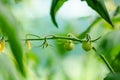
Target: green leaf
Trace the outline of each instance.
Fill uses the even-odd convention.
[[[108,75],[104,80],[120,80],[120,73],[113,73],[115,74],[111,73],[109,74]]]
[[[58,25],[56,21],[55,16],[60,7],[62,6],[65,1],[68,1],[66,0],[52,0],[51,8],[50,13],[52,21],[57,28],[58,26]]]
[[[120,12],[120,6],[117,6],[116,10],[114,12],[113,16],[115,16],[119,14]]]
[[[104,19],[110,24],[111,24],[112,27],[114,27],[114,26],[111,20],[105,5],[104,0],[86,0],[87,4],[93,9]]]
[[[102,36],[101,40],[98,44],[98,49],[96,50],[100,53],[104,54],[106,58],[114,70],[116,72],[120,72],[120,66],[119,62],[120,64],[120,59],[117,57],[120,57],[120,38],[119,34],[120,36],[120,31],[118,30],[113,30],[111,31],[103,36]]]
[[[2,31],[5,35],[7,35],[10,46],[14,56],[16,60],[18,69],[22,72],[23,75],[25,75],[23,63],[23,53],[22,48],[20,42],[18,38],[16,27],[19,26],[15,23],[17,23],[15,19],[11,13],[8,9],[7,7],[0,3],[0,27]]]

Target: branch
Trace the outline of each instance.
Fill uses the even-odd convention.
[[[94,46],[93,49],[96,53],[103,61],[111,72],[114,73],[115,73],[114,69],[113,69],[107,60],[104,55],[100,54],[97,54],[97,51]]]
[[[33,38],[21,39],[23,41],[29,40],[30,41],[34,41],[41,40],[45,40],[58,39],[70,40],[75,41],[82,43],[83,42],[87,40],[77,39],[79,38],[70,37],[58,36],[53,35],[49,35],[47,36],[42,38],[37,36],[39,38]],[[99,37],[90,41],[93,42],[94,42],[98,40],[99,39],[101,38]],[[5,40],[5,42],[8,42],[10,40]],[[34,35],[33,34],[33,36],[34,36]]]

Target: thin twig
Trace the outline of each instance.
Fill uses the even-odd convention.
[[[115,72],[107,60],[104,55],[101,54],[99,55],[101,58],[105,63],[109,69],[112,73],[116,73]]]
[[[60,39],[71,40],[76,41],[81,43],[87,40],[83,40],[76,38],[70,37],[58,36],[54,36],[54,35],[50,37],[46,37],[40,38],[42,37],[38,38],[28,38],[26,39],[31,41],[43,40],[48,39],[46,40],[55,39]],[[90,41],[93,42],[94,42],[98,40],[99,39],[101,38],[99,37],[93,40]],[[23,41],[27,40],[25,39],[20,39]],[[5,40],[5,42],[8,42],[10,40]]]
[[[111,72],[114,73],[115,73],[114,69],[113,69],[107,60],[104,55],[100,54],[97,54],[97,51],[94,46],[93,49],[96,53],[103,61]]]

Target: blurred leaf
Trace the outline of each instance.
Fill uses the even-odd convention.
[[[120,13],[120,6],[118,6],[114,12],[113,16],[115,16]]]
[[[104,0],[86,0],[87,4],[93,9],[103,18],[110,24],[111,24],[112,27],[114,27],[114,26],[111,20],[105,5],[104,2]]]
[[[18,37],[17,32],[15,28],[17,25],[16,26],[16,21],[11,13],[7,8],[8,7],[6,7],[0,3],[0,28],[2,29],[3,33],[7,35],[8,37],[8,38],[10,45],[12,51],[15,58],[17,62],[18,67],[22,73],[24,75],[25,75],[23,63],[23,53],[22,48],[18,39]]]
[[[68,1],[66,0],[52,0],[51,8],[50,13],[52,21],[57,28],[58,26],[58,25],[56,21],[55,16],[60,7],[62,6],[65,1]]]
[[[15,0],[16,3],[23,1],[21,0]]]
[[[38,57],[38,56],[31,52],[27,52],[26,54],[27,60],[26,59],[27,63],[28,63],[32,61],[34,63],[32,65],[34,69],[36,69],[40,60]]]
[[[7,4],[10,2],[7,0],[0,0],[0,2]]]
[[[38,62],[38,58],[34,53],[28,52],[27,51],[26,55],[28,59],[28,60],[32,60],[36,62],[37,63]]]
[[[4,3],[2,4],[13,5],[15,3],[17,3],[22,1],[24,0],[0,0],[0,2]]]
[[[112,19],[114,23],[115,22],[119,22],[120,20],[120,15],[116,16]]]
[[[117,49],[117,46],[119,46],[120,45],[120,42],[119,41],[120,41],[120,36],[119,36],[120,35],[120,31],[119,30],[115,30],[108,33],[102,38],[102,41],[100,42],[100,46],[99,47],[101,48],[101,50],[103,50],[107,52],[108,51],[111,52],[113,48],[114,49],[114,48]],[[111,54],[109,53],[109,55]],[[118,48],[119,49],[119,47]],[[116,47],[116,48],[115,47]],[[115,50],[116,51],[116,50]]]
[[[79,35],[78,34],[78,38],[82,39],[85,38],[86,34],[90,32],[90,31],[94,26],[94,25],[98,23],[101,19],[100,17],[97,17],[86,30]]]
[[[8,4],[5,6],[10,5],[15,2],[13,1],[15,0],[0,0],[3,4]]]
[[[120,73],[113,73],[115,74],[111,73],[109,74],[108,74],[107,78],[106,76],[104,80],[120,80]]]
[[[5,54],[1,54],[3,55],[0,55],[0,80],[24,80],[17,74],[19,74],[16,69],[14,65],[13,66],[13,62],[9,56]],[[5,78],[1,79],[2,76],[3,76]],[[2,75],[1,74],[2,72]]]
[[[100,51],[98,52],[104,54],[107,59],[108,60],[115,71],[116,72],[120,72],[120,67],[119,69],[120,65],[119,62],[120,64],[120,60],[116,58],[118,57],[116,56],[119,56],[120,50],[120,38],[119,34],[120,36],[120,31],[119,30],[115,30],[113,31],[112,31],[108,33],[103,37],[102,38],[100,44],[99,42],[99,47],[97,51]]]

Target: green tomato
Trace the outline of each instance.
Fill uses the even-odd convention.
[[[73,49],[74,47],[74,43],[71,41],[67,41],[64,45],[64,49],[68,50],[69,51]]]
[[[82,42],[82,48],[86,51],[88,51],[92,49],[92,45],[90,41],[86,42]]]

